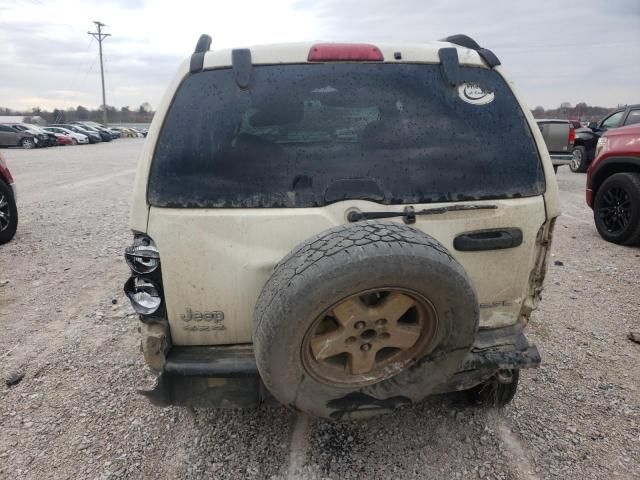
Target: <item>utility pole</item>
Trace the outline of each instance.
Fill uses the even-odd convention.
[[[107,109],[105,91],[104,74],[103,65],[102,42],[106,37],[111,36],[111,34],[102,33],[102,28],[107,26],[99,21],[92,21],[96,26],[97,32],[86,32],[97,40],[99,45],[100,67],[101,72],[102,94],[103,118],[103,123],[106,128],[107,126]]]

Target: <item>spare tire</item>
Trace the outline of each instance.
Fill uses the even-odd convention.
[[[476,295],[466,272],[446,248],[433,238],[418,230],[392,221],[367,221],[333,228],[305,241],[280,262],[264,286],[256,304],[254,342],[256,361],[264,384],[277,400],[297,410],[332,419],[350,419],[384,412],[404,404],[420,401],[459,370],[474,340],[478,326],[479,310]]]

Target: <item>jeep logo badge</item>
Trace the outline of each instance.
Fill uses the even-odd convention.
[[[482,89],[479,85],[472,83],[464,83],[458,86],[458,96],[464,101],[470,104],[477,105],[484,105],[490,103],[495,99],[495,95],[493,92]]]
[[[223,330],[226,328],[222,323],[224,320],[224,313],[221,311],[195,311],[188,307],[185,313],[180,316],[182,321],[189,323],[183,327],[185,330],[196,331]],[[192,325],[191,322],[195,322]]]

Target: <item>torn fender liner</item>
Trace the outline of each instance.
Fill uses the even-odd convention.
[[[461,372],[477,369],[490,369],[494,370],[505,369],[516,369],[537,367],[541,362],[541,358],[537,348],[526,339],[520,324],[496,329],[479,330],[472,348],[462,367]]]

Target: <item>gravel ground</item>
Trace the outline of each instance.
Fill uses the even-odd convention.
[[[128,272],[121,253],[130,240],[127,221],[135,165],[143,140],[125,139],[106,144],[27,151],[2,150],[17,181],[21,221],[15,241],[0,247],[0,378],[23,377],[15,386],[0,385],[0,478],[308,478],[561,479],[640,479],[640,346],[627,339],[628,332],[640,330],[640,249],[610,245],[599,238],[583,200],[584,176],[561,169],[559,180],[565,214],[558,224],[542,307],[534,314],[529,332],[544,357],[541,369],[523,372],[519,394],[511,405],[502,411],[464,407],[454,396],[442,396],[367,422],[337,424],[316,420],[278,408],[238,411],[207,411],[152,407],[135,390],[153,383],[138,351],[137,321],[120,291]]]

